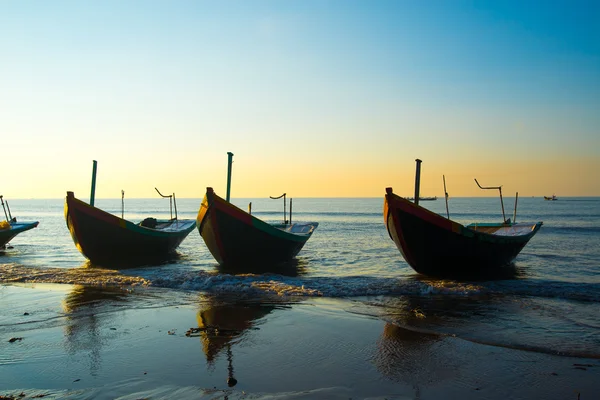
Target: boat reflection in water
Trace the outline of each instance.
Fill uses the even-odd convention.
[[[416,390],[416,398],[419,398],[420,387],[427,386],[440,381],[451,374],[453,367],[444,362],[440,362],[440,355],[436,351],[436,342],[441,339],[439,335],[411,330],[392,323],[386,323],[382,334],[378,342],[378,350],[374,358],[374,362],[380,373],[394,381],[401,381],[411,385]]]
[[[90,371],[93,375],[101,369],[101,357],[103,345],[107,343],[107,336],[106,325],[117,324],[117,314],[106,312],[108,307],[117,303],[128,302],[128,294],[126,290],[116,287],[104,287],[81,285],[74,285],[72,291],[63,299],[62,308],[66,315],[65,336],[64,346],[67,353],[73,355],[77,353],[87,353]]]
[[[252,264],[247,267],[243,265],[238,265],[234,266],[228,265],[218,265],[217,269],[220,273],[233,275],[253,273],[254,274],[273,274],[282,275],[288,277],[298,277],[306,274],[309,263],[305,258],[299,257],[278,265],[264,264]]]
[[[72,318],[83,313],[87,314],[94,309],[102,305],[107,301],[116,302],[127,302],[128,290],[118,287],[107,287],[80,285],[74,285],[72,290],[65,298],[62,305],[64,311]]]
[[[262,322],[261,320],[275,309],[289,308],[290,304],[273,302],[266,300],[239,301],[230,297],[212,297],[202,296],[201,300],[203,304],[197,315],[198,328],[192,328],[185,335],[190,336],[200,336],[204,353],[209,366],[213,366],[219,354],[225,350],[228,364],[228,377],[227,381],[230,388],[238,382],[234,377],[232,346],[244,340],[244,336],[250,331],[257,329]]]
[[[450,334],[444,332],[441,328],[445,322],[443,316],[438,313],[440,305],[434,300],[430,303],[431,299],[416,297],[405,297],[393,299],[385,305],[385,318],[387,322],[377,343],[377,350],[373,359],[373,363],[381,374],[391,380],[411,385],[415,391],[415,398],[421,398],[421,389],[439,384],[440,382],[457,380],[461,370],[461,357],[448,350],[453,348],[451,344],[445,340]]]

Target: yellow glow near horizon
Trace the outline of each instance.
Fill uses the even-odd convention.
[[[266,160],[254,161],[242,156],[240,160],[234,156],[232,179],[232,197],[256,198],[272,196],[285,192],[294,197],[382,197],[386,187],[393,187],[395,192],[404,196],[414,195],[415,171],[414,160],[394,161],[377,163],[357,164],[342,159],[338,164],[322,162],[303,162],[300,156],[295,162],[284,163],[280,160],[271,164]],[[592,159],[565,159],[561,161],[513,162],[503,165],[495,161],[475,163],[466,167],[460,164],[443,165],[439,162],[422,161],[420,195],[444,197],[442,175],[446,176],[447,192],[454,197],[496,196],[490,191],[483,191],[476,186],[474,177],[484,186],[502,186],[504,195],[537,196],[556,194],[560,196],[597,196],[600,192],[600,184],[593,171],[600,171],[600,161]],[[226,189],[227,160],[225,153],[210,168],[201,162],[196,169],[193,164],[172,164],[172,168],[152,164],[146,167],[140,164],[127,169],[121,165],[112,165],[100,162],[97,169],[96,198],[118,198],[124,189],[128,198],[156,198],[155,186],[164,193],[176,193],[178,198],[202,198],[207,186],[212,186],[219,194],[224,194]],[[84,200],[90,194],[92,162],[87,162],[74,170],[58,169],[53,179],[38,178],[36,169],[22,169],[17,179],[4,180],[6,190],[2,193],[8,198],[62,198],[68,189]]]

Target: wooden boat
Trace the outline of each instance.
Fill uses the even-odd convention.
[[[392,188],[387,188],[384,203],[384,221],[390,236],[407,262],[413,269],[421,274],[438,277],[471,277],[493,275],[501,268],[511,263],[523,248],[542,226],[542,222],[530,223],[515,223],[506,219],[500,223],[476,223],[464,226],[394,194]],[[419,171],[420,159],[418,163],[417,171]]]
[[[16,236],[21,233],[27,231],[36,227],[39,225],[39,221],[31,222],[24,222],[18,223],[16,217],[11,216],[10,209],[8,206],[8,200],[5,205],[2,194],[0,196],[0,200],[2,204],[4,211],[6,219],[5,221],[0,222],[0,251],[6,250],[6,245]]]
[[[242,210],[215,194],[212,188],[208,187],[198,213],[197,222],[198,229],[210,252],[219,264],[234,266],[259,266],[280,264],[289,261],[298,254],[317,227],[319,223],[294,223],[270,224],[261,220]]]
[[[21,233],[34,228],[38,226],[39,222],[21,223],[11,221],[6,224],[0,225],[0,251],[5,249],[7,243],[11,241],[14,237]]]
[[[64,210],[66,223],[77,249],[94,264],[103,266],[118,267],[138,266],[162,261],[169,258],[180,244],[195,227],[195,220],[180,220],[176,217],[166,220],[159,220],[152,218],[147,218],[137,224],[99,209],[93,206],[93,200],[88,204],[76,198],[73,192],[67,192]],[[91,200],[94,197],[92,189]]]
[[[231,174],[231,163],[232,153],[228,153],[229,157],[227,192],[226,199],[219,197],[212,188],[208,187],[197,216],[197,225],[199,232],[211,253],[219,264],[247,269],[276,265],[290,261],[298,254],[318,226],[317,222],[303,223],[292,223],[286,220],[281,224],[270,224],[259,219],[233,205],[229,201]]]
[[[557,200],[557,197],[554,195],[550,196],[544,196],[544,200],[555,201]]]

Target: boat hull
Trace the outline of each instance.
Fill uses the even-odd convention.
[[[162,261],[172,256],[176,249],[187,236],[195,227],[195,220],[178,220],[159,222],[156,229],[147,228],[115,216],[89,205],[74,197],[73,192],[68,192],[64,210],[66,223],[75,244],[79,251],[94,264],[111,267],[122,267],[137,266]]]
[[[24,223],[10,222],[10,229],[0,229],[0,250],[4,249],[6,244],[19,234],[34,228],[38,226],[39,222],[37,221],[29,223]]]
[[[543,223],[527,224],[488,224],[479,231],[473,227],[467,227],[445,218],[396,195],[388,188],[384,204],[384,219],[389,234],[407,262],[416,271],[425,275],[440,277],[469,277],[491,275],[500,272],[501,268],[510,264],[539,229]],[[485,229],[496,233],[485,233]]]
[[[218,263],[225,266],[241,267],[245,269],[270,266],[288,262],[298,254],[305,244],[318,224],[316,223],[304,225],[308,228],[306,234],[299,234],[291,233],[273,226],[245,212],[216,195],[209,187],[200,208],[197,219],[198,230],[209,250]]]

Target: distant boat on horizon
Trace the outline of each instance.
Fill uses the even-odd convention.
[[[432,196],[434,197],[419,197],[419,200],[422,201],[432,201],[437,200],[437,196]],[[404,198],[410,201],[414,201],[414,197],[406,197]]]
[[[549,197],[550,196],[544,196],[544,200],[546,200],[555,201],[559,199],[553,194],[553,195]]]

